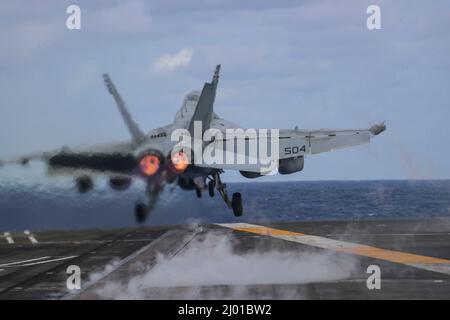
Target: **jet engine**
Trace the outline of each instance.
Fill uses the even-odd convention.
[[[138,157],[138,162],[140,171],[142,175],[146,177],[150,177],[153,176],[159,172],[163,165],[163,158],[160,154],[159,152],[154,151],[150,151]]]
[[[180,151],[171,153],[171,155],[169,155],[170,163],[169,167],[173,173],[183,173],[188,168],[190,161],[188,154],[181,150]]]

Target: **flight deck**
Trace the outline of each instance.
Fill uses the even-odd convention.
[[[146,227],[103,230],[45,231],[26,230],[19,232],[0,231],[0,299],[450,299],[450,219],[434,219],[426,220],[329,221],[273,223],[266,222]],[[69,266],[78,266],[81,271],[81,289],[67,288]],[[379,287],[373,285],[373,271],[379,270]]]

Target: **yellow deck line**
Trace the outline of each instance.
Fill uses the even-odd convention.
[[[344,249],[338,251],[343,252],[350,253],[389,261],[402,264],[437,264],[450,263],[450,260],[443,259],[426,256],[391,250],[368,246],[361,246],[348,250]]]
[[[384,249],[376,247],[349,242],[336,240],[324,237],[304,234],[304,233],[289,231],[262,226],[244,223],[233,223],[229,224],[216,224],[236,231],[247,232],[271,237],[284,240],[336,251],[337,252],[348,253],[393,262],[431,271],[442,273],[450,275],[450,260],[392,250]]]
[[[233,230],[255,233],[263,235],[274,236],[286,235],[289,236],[300,236],[304,235],[304,234],[296,232],[287,231],[285,230],[275,229],[267,227],[264,227],[260,226],[262,227],[246,228],[236,228]]]

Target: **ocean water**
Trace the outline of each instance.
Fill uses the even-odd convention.
[[[187,192],[177,188],[165,190],[146,224],[151,225],[183,224],[193,222],[213,223],[218,222],[337,220],[345,219],[414,218],[450,217],[450,180],[414,181],[327,181],[265,182],[236,183],[228,184],[229,193],[238,191],[242,193],[244,202],[244,216],[236,218],[219,197],[210,198],[206,191],[201,199],[196,198],[195,192]],[[135,202],[143,197],[144,187],[142,183],[135,183],[128,190],[121,192],[111,191],[104,181],[88,194],[78,194],[72,183],[53,184],[16,182],[11,181],[0,181],[0,231],[65,229],[102,228],[136,226],[133,210]]]

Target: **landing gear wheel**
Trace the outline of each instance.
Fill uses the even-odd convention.
[[[231,205],[233,212],[236,217],[238,217],[242,216],[243,211],[242,198],[241,193],[240,193],[236,192],[238,193],[233,193],[232,198]]]
[[[149,211],[148,206],[142,203],[138,203],[135,207],[135,218],[138,223],[143,223],[145,220]]]
[[[215,191],[214,193],[215,186],[215,182],[213,181],[209,181],[208,185],[208,189],[209,195],[210,197],[214,197]]]
[[[201,198],[202,196],[202,192],[200,188],[196,188],[196,192],[197,198]]]

